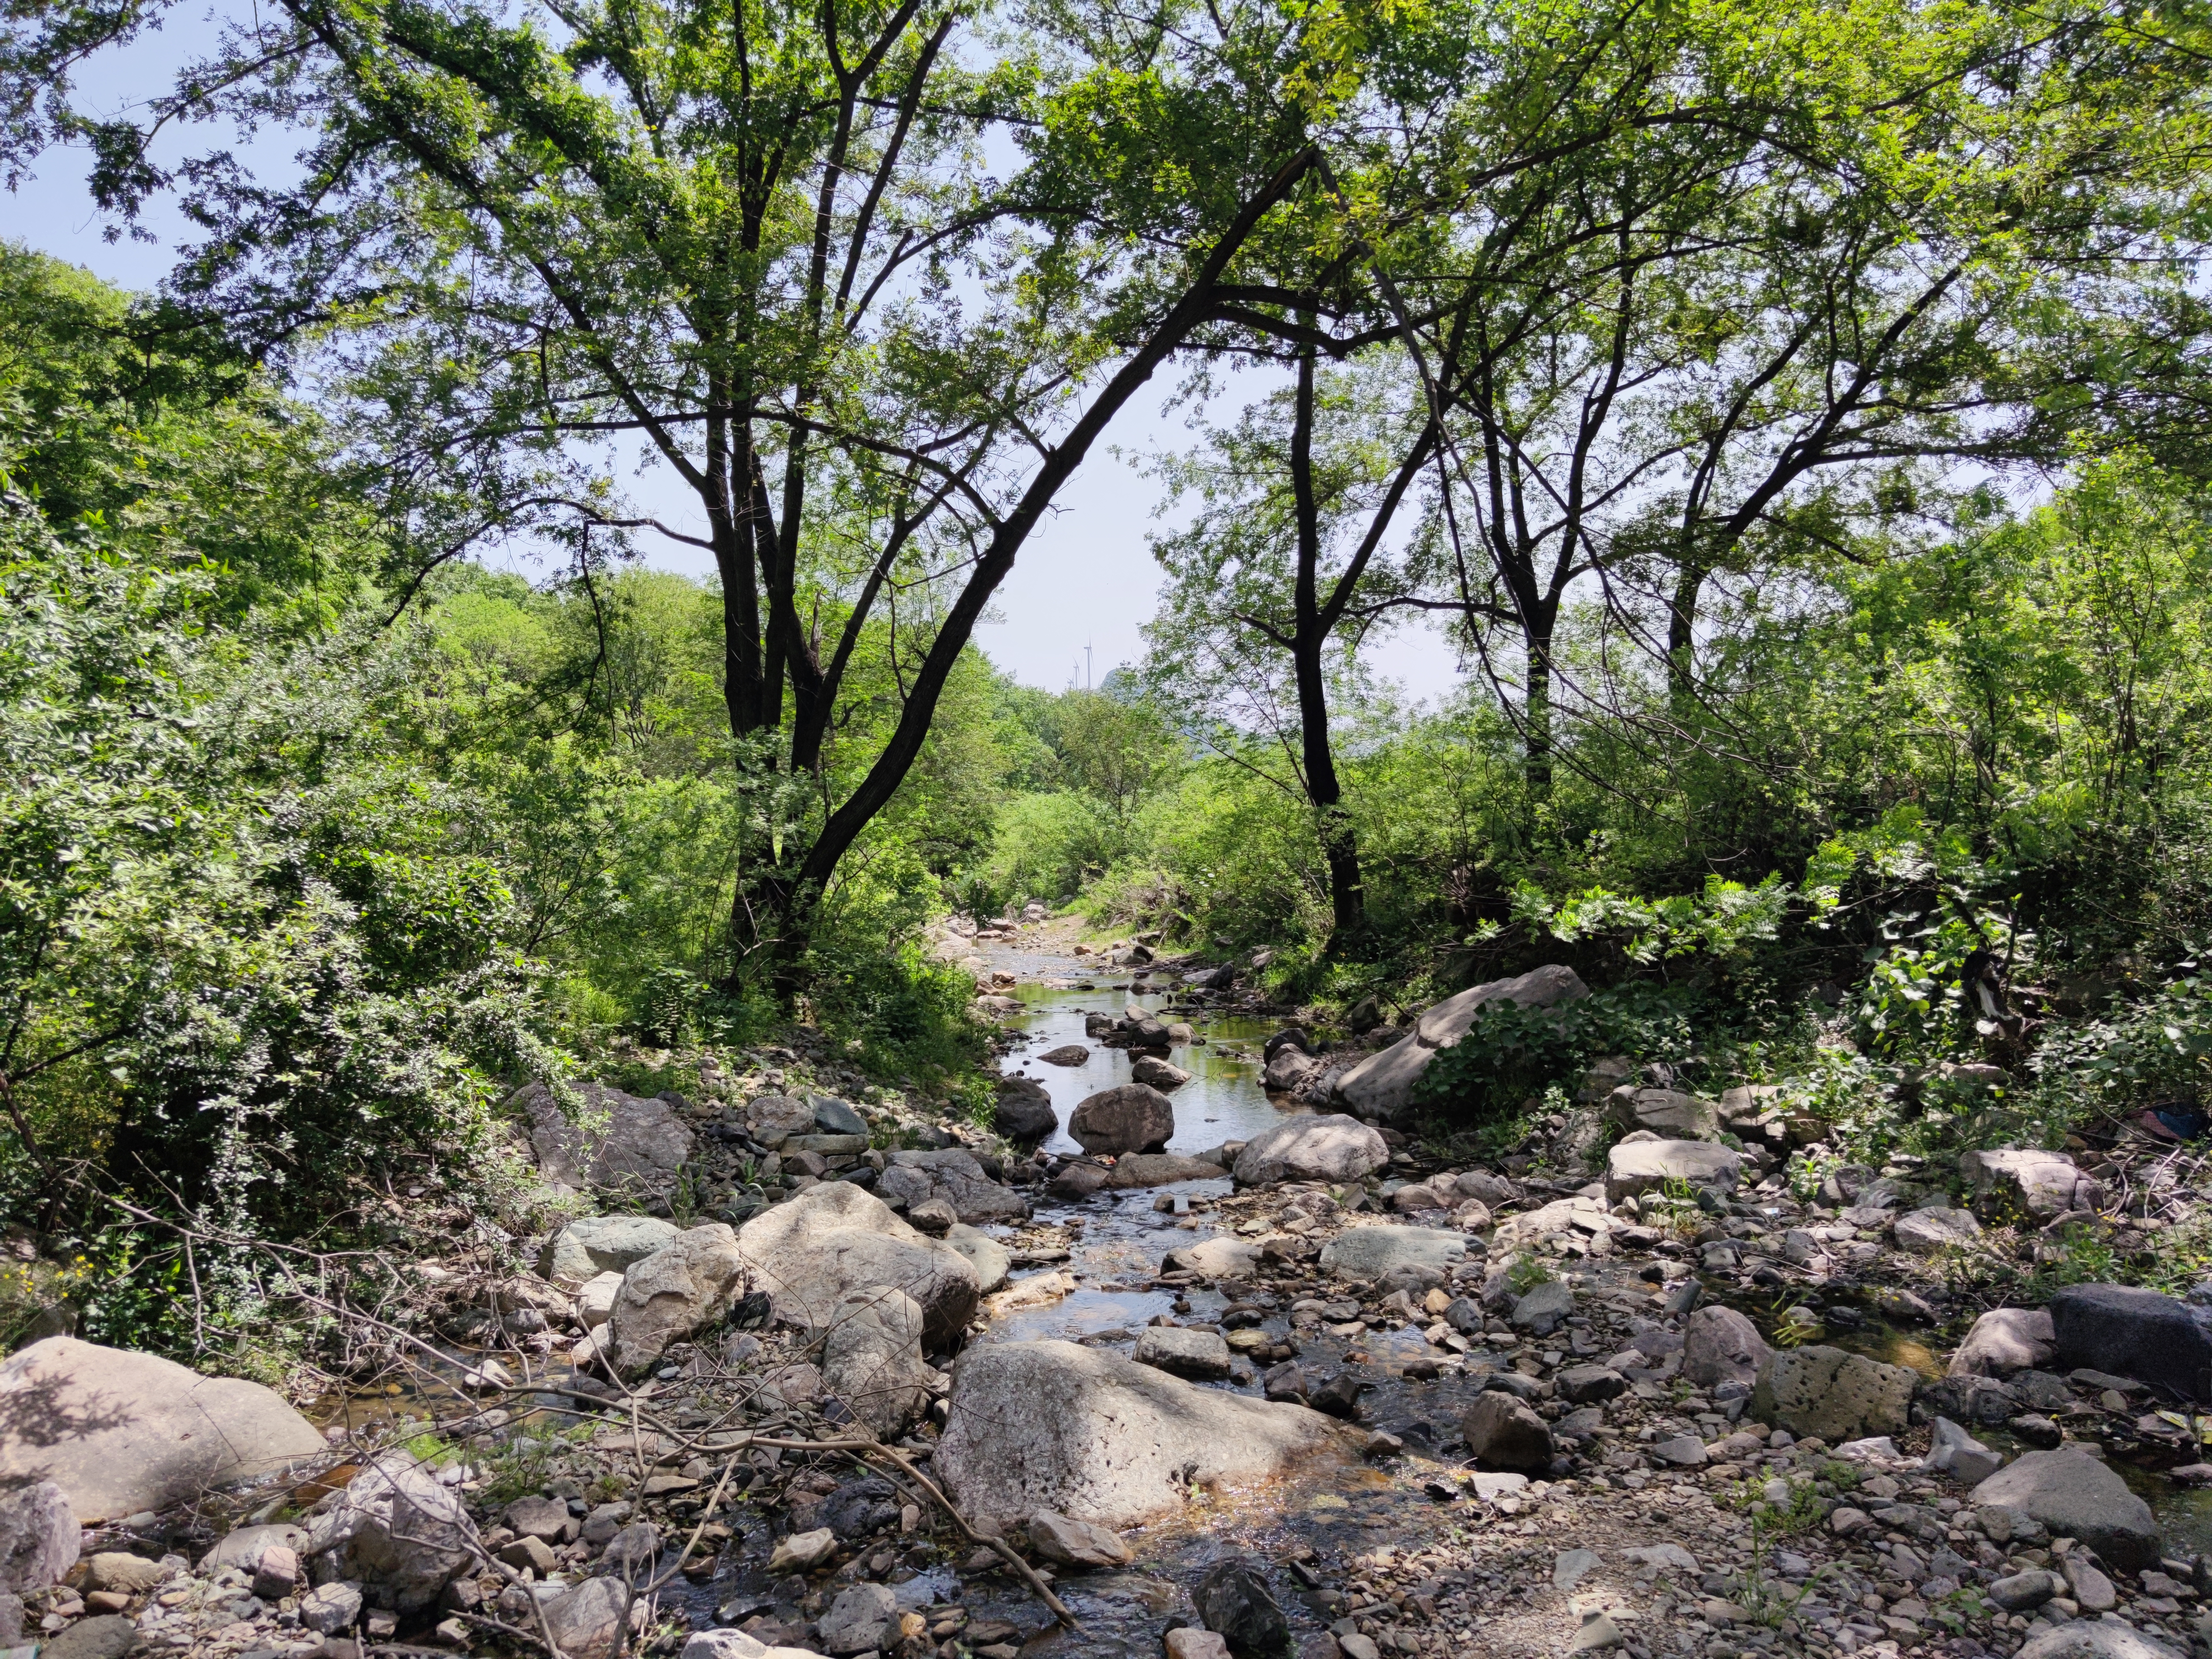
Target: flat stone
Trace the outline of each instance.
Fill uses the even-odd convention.
[[[1696,1436],[1682,1436],[1652,1444],[1648,1454],[1656,1460],[1674,1467],[1690,1468],[1703,1468],[1709,1461],[1709,1455],[1704,1443]]]
[[[1923,1468],[1945,1474],[1965,1485],[1976,1486],[2002,1468],[2003,1457],[1978,1441],[1960,1425],[1947,1418],[1937,1417],[1931,1435],[1931,1448],[1923,1461]]]
[[[251,1574],[257,1569],[262,1553],[274,1544],[305,1554],[310,1536],[306,1528],[289,1523],[270,1523],[239,1528],[223,1536],[200,1561],[201,1571],[210,1575],[228,1567]]]
[[[969,1516],[1012,1523],[1045,1510],[1117,1530],[1178,1512],[1197,1492],[1278,1478],[1325,1459],[1356,1460],[1364,1436],[1308,1407],[1267,1401],[1192,1384],[1111,1352],[1058,1341],[971,1345],[956,1363],[947,1423],[934,1455],[939,1476]]]
[[[1554,1378],[1559,1396],[1571,1405],[1580,1405],[1616,1398],[1626,1390],[1626,1380],[1617,1371],[1601,1364],[1566,1368]]]
[[[870,1135],[870,1127],[865,1116],[852,1104],[836,1097],[817,1094],[808,1097],[817,1131],[825,1135],[857,1137],[865,1142]]]
[[[122,1659],[137,1640],[135,1622],[123,1615],[111,1614],[81,1619],[57,1635],[40,1644],[40,1659]]]
[[[1164,1639],[1167,1659],[1231,1659],[1231,1651],[1225,1638],[1219,1633],[1196,1626],[1184,1626],[1169,1632]]]
[[[1225,1237],[1212,1237],[1166,1253],[1162,1262],[1164,1272],[1188,1271],[1212,1279],[1244,1279],[1253,1277],[1258,1269],[1262,1254],[1257,1243]]]
[[[865,1133],[850,1134],[823,1133],[793,1136],[786,1139],[781,1149],[786,1156],[800,1152],[810,1152],[825,1157],[860,1154],[869,1151],[869,1138]]]
[[[88,1524],[191,1501],[219,1486],[330,1455],[322,1436],[274,1391],[249,1381],[205,1376],[156,1356],[56,1336],[32,1344],[0,1363],[0,1394],[10,1405],[0,1421],[0,1486],[29,1486],[48,1479],[59,1487],[77,1523]]]
[[[2093,1208],[2100,1192],[2094,1181],[2080,1172],[2068,1154],[2030,1149],[1969,1150],[1960,1155],[1960,1170],[1972,1193],[1972,1208],[1984,1218],[2000,1222],[2045,1221],[2078,1208]]]
[[[1250,1187],[1289,1181],[1339,1183],[1355,1182],[1387,1165],[1390,1154],[1388,1144],[1375,1128],[1342,1114],[1287,1117],[1267,1127],[1243,1146],[1231,1165],[1237,1185]]]
[[[1105,1185],[1115,1190],[1175,1184],[1192,1181],[1220,1180],[1224,1173],[1221,1166],[1202,1159],[1174,1153],[1130,1153],[1118,1158],[1109,1172]]]
[[[836,1551],[837,1540],[834,1531],[826,1527],[787,1535],[778,1540],[772,1550],[768,1571],[775,1576],[808,1571],[830,1558]]]
[[[1932,1205],[1897,1218],[1892,1231],[1897,1247],[1909,1255],[1925,1257],[1942,1250],[1968,1245],[1981,1237],[1982,1226],[1970,1211]]]
[[[1613,1091],[1607,1103],[1604,1117],[1608,1125],[1625,1132],[1648,1131],[1662,1139],[1715,1140],[1721,1131],[1717,1104],[1679,1091],[1624,1086]]]
[[[361,1583],[352,1581],[335,1581],[313,1588],[300,1599],[298,1608],[301,1626],[317,1634],[329,1637],[356,1624],[362,1611],[364,1601]]]
[[[1605,1189],[1608,1205],[1666,1188],[1670,1182],[1681,1182],[1717,1193],[1733,1192],[1741,1179],[1741,1156],[1724,1147],[1705,1141],[1674,1139],[1619,1142],[1607,1150]]]
[[[1581,1580],[1602,1565],[1602,1559],[1596,1552],[1585,1548],[1574,1548],[1559,1553],[1555,1558],[1552,1577],[1553,1587],[1562,1592],[1571,1591]]]
[[[1348,1228],[1322,1249],[1319,1266],[1340,1279],[1358,1281],[1376,1280],[1401,1267],[1417,1267],[1443,1273],[1465,1258],[1468,1246],[1464,1235],[1426,1228],[1382,1224]]]
[[[2054,1627],[2047,1627],[2031,1636],[2016,1652],[2014,1659],[2183,1659],[2179,1651],[2121,1622],[2098,1619],[2071,1620]]]
[[[1154,1326],[1140,1330],[1132,1357],[1137,1362],[1192,1381],[1217,1381],[1227,1378],[1231,1371],[1231,1356],[1228,1341],[1218,1332],[1169,1326]]]

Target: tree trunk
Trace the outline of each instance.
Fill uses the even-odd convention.
[[[1322,656],[1332,629],[1322,615],[1318,589],[1320,552],[1318,505],[1313,485],[1311,447],[1315,391],[1315,357],[1310,347],[1300,355],[1291,459],[1297,540],[1291,652],[1299,708],[1302,770],[1328,870],[1334,940],[1348,940],[1365,927],[1364,898],[1355,829],[1341,805],[1341,790],[1334,760]]]
[[[1524,704],[1524,751],[1527,786],[1532,804],[1549,800],[1553,784],[1555,740],[1553,696],[1553,653],[1556,607],[1548,605],[1540,609],[1526,629],[1527,685]]]
[[[1670,609],[1667,648],[1668,676],[1670,707],[1678,724],[1686,723],[1696,709],[1694,633],[1703,582],[1708,573],[1705,564],[1686,555],[1678,569]]]

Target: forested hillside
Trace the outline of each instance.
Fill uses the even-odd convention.
[[[2204,281],[2212,76],[2195,10],[1856,0],[1164,5],[276,0],[188,23],[162,0],[86,0],[0,15],[0,146],[12,185],[71,158],[116,235],[182,225],[160,283],[127,293],[47,252],[59,229],[15,223],[0,252],[0,1322],[9,1373],[167,1359],[258,1385],[225,1436],[361,1461],[203,1512],[213,1466],[70,1486],[43,1458],[103,1430],[0,1422],[0,1534],[62,1541],[0,1576],[0,1649],[34,1626],[64,1659],[152,1647],[349,1658],[435,1646],[608,1659],[629,1644],[713,1659],[774,1648],[1012,1659],[1018,1629],[945,1594],[954,1563],[1080,1623],[1035,1567],[1105,1568],[1199,1486],[1269,1481],[1347,1449],[1409,1504],[1473,1501],[1438,1457],[1602,1494],[1713,1462],[1754,1541],[1670,1614],[1565,1599],[1494,1650],[1727,1654],[1735,1623],[1829,1654],[1945,1640],[1972,1659],[2118,1606],[2163,1641],[2212,1578],[2172,1504],[2202,1454],[2212,1265],[2212,461]],[[1158,482],[1162,508],[1111,527],[1159,576],[1143,653],[1082,690],[1022,684],[977,644],[1085,466],[1118,448]],[[1384,1613],[1386,1559],[1299,1532],[1305,1659],[1459,1652],[1489,1581],[1435,1530]],[[2091,1531],[2002,1494],[1867,1553],[1881,1504],[2088,1443],[2095,1414],[2169,1529]],[[1187,1632],[1091,1606],[1113,1651],[1282,1659],[1293,1638],[1274,1599],[1213,1570]],[[1160,1492],[1097,1469],[1031,1491],[1061,1395],[1097,1384],[1142,1395]],[[165,90],[112,108],[101,66],[163,53]],[[378,1557],[410,1504],[445,1529],[436,1560]],[[1441,644],[1456,682],[1417,699],[1401,665]],[[1833,1406],[1848,1333],[1875,1405]],[[2151,1638],[2030,1659],[2172,1659]],[[1228,1224],[1134,1267],[1144,1233]],[[1121,1328],[1082,1297],[1153,1297]],[[1786,1376],[1832,1353],[1809,1405]]]

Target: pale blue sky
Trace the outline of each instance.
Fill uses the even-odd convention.
[[[1078,672],[1088,644],[1095,679],[1142,654],[1141,625],[1153,614],[1159,574],[1145,546],[1164,492],[1137,465],[1144,453],[1187,445],[1186,411],[1161,410],[1175,383],[1164,375],[1132,404],[1108,438],[1118,456],[1100,447],[1063,492],[1056,511],[1040,526],[996,598],[995,621],[978,628],[977,643],[999,665],[1027,684],[1059,690]],[[131,289],[151,289],[168,270],[173,246],[190,229],[165,204],[156,204],[143,222],[155,240],[111,240],[85,189],[83,153],[61,150],[42,157],[37,174],[7,203],[4,233]],[[206,13],[172,13],[166,30],[94,64],[80,82],[102,113],[116,114],[163,85],[180,58],[212,37]],[[1378,655],[1378,669],[1418,699],[1438,698],[1459,682],[1455,653],[1443,638],[1419,624],[1395,635]],[[287,134],[271,133],[235,147],[238,154],[269,173],[288,171],[295,146]],[[647,554],[650,563],[696,575],[708,572],[705,554],[663,542]],[[647,476],[623,480],[631,493],[666,510],[681,510],[684,501]],[[185,136],[204,143],[204,131]]]

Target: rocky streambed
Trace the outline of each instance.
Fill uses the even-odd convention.
[[[1011,928],[976,963],[1015,1043],[996,1135],[800,1087],[799,1056],[709,1081],[699,1103],[617,1104],[599,1141],[549,1127],[547,1164],[601,1188],[613,1169],[653,1208],[655,1173],[699,1167],[724,1218],[617,1213],[576,1220],[542,1242],[532,1273],[487,1276],[466,1253],[408,1267],[422,1302],[481,1310],[471,1344],[387,1328],[404,1392],[349,1397],[312,1425],[267,1390],[163,1373],[128,1381],[106,1351],[58,1338],[0,1365],[0,1553],[21,1637],[59,1659],[157,1651],[356,1659],[366,1651],[757,1653],[1233,1656],[1941,1654],[2154,1659],[2189,1650],[2212,1574],[2196,1532],[2198,1424],[2187,1403],[2207,1322],[2185,1302],[2095,1285],[1961,1325],[1943,1252],[2063,1219],[2115,1225],[2097,1176],[2051,1153],[1975,1154],[1960,1171],[1838,1170],[1813,1198],[1794,1196],[1762,1148],[1759,1101],[1706,1103],[1627,1078],[1593,1085],[1622,1136],[1592,1176],[1583,1122],[1564,1120],[1498,1168],[1438,1167],[1393,1127],[1328,1109],[1381,1042],[1334,1051],[1168,964],[1055,958]]]

